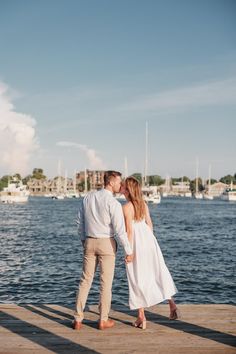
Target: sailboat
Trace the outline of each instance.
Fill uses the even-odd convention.
[[[65,196],[62,192],[61,194],[61,187],[62,189],[61,184],[61,163],[59,159],[58,164],[58,171],[57,188],[57,193],[51,197],[54,199],[62,200],[66,197]]]
[[[171,190],[170,185],[170,177],[171,176],[167,175],[165,180],[165,184],[164,191],[162,193],[162,197],[168,197],[168,196],[170,192],[170,188]]]
[[[80,193],[80,197],[82,197],[82,198],[86,196],[88,192],[87,181],[87,170],[85,167],[84,174],[84,191]]]
[[[146,140],[145,159],[145,166],[144,181],[144,185],[142,188],[144,199],[147,203],[158,204],[161,202],[161,196],[159,192],[157,192],[157,186],[149,186],[147,178],[148,168],[148,122],[146,122]]]
[[[209,165],[209,169],[208,184],[208,192],[206,193],[204,193],[204,199],[211,200],[213,200],[213,195],[211,193],[211,165]]]
[[[196,162],[196,187],[194,197],[197,199],[203,199],[203,194],[199,192],[199,186],[198,182],[199,184],[198,176],[199,162],[197,157]]]
[[[126,179],[128,176],[128,163],[126,155],[124,158],[124,178]],[[126,200],[125,196],[123,195],[125,194],[118,193],[115,195],[116,199],[117,199],[121,201],[124,200]]]

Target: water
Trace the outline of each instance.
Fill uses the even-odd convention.
[[[78,207],[81,201],[77,199],[57,200],[36,197],[30,199],[26,205],[8,205],[0,204],[0,268],[1,272],[0,289],[0,303],[61,303],[67,305],[74,303],[76,291],[82,268],[82,248],[77,233],[75,221]],[[180,303],[224,303],[235,304],[234,280],[235,266],[236,208],[236,203],[187,199],[163,199],[161,205],[150,205],[150,211],[154,226],[155,233],[169,269],[179,291],[175,298]],[[117,257],[115,277],[113,284],[113,304],[128,305],[128,288],[125,270],[123,251],[120,246]],[[99,293],[98,294],[99,279],[97,274],[94,280],[88,300],[88,304],[98,303]]]

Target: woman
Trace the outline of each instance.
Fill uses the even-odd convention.
[[[134,323],[135,327],[146,329],[146,321],[144,308],[157,304],[168,299],[170,310],[170,314],[169,319],[177,319],[179,316],[179,311],[172,297],[177,291],[172,278],[166,265],[161,251],[153,232],[153,227],[147,204],[143,200],[141,188],[138,180],[133,177],[128,177],[123,184],[122,191],[126,198],[127,202],[123,207],[127,234],[133,249],[133,262],[126,264],[127,275],[129,287],[129,304],[131,309],[138,309],[138,315],[137,319]]]

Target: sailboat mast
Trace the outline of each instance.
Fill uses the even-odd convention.
[[[198,173],[199,166],[199,162],[197,157],[196,162],[196,195],[199,191],[198,182],[198,175],[199,171]]]
[[[74,194],[76,194],[76,169],[74,172],[74,176],[73,183]]]
[[[67,170],[65,170],[65,174],[64,187],[64,194],[67,194]]]
[[[209,171],[208,184],[208,191],[210,191],[211,181],[211,165],[209,165]]]
[[[127,158],[125,155],[124,162],[124,177],[127,178],[128,176],[128,165]]]
[[[145,142],[146,140],[145,151],[145,174],[144,179],[145,185],[147,184],[147,180],[148,166],[148,122],[146,122],[146,137]]]
[[[57,193],[60,194],[61,190],[61,162],[59,159],[58,164],[58,174],[57,189]]]
[[[84,192],[87,193],[87,172],[86,167],[84,171],[84,176],[85,180],[83,181],[85,181],[84,188]]]

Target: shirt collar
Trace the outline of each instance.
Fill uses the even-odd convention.
[[[107,189],[103,188],[103,192],[104,191],[107,193],[111,194],[113,197],[113,193]]]

